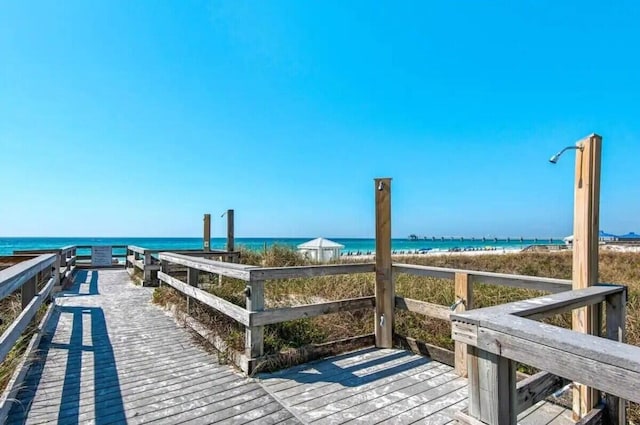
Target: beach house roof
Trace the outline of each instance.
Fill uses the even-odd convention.
[[[345,246],[333,241],[320,237],[309,241],[304,243],[297,246],[297,248],[302,249],[307,249],[328,248],[340,248],[341,250]]]

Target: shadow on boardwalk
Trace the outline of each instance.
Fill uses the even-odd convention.
[[[20,404],[16,403],[11,412],[7,423],[19,424],[38,419],[49,421],[55,417],[58,423],[71,424],[80,423],[80,401],[87,398],[89,392],[93,392],[93,396],[96,424],[107,423],[101,419],[107,417],[109,423],[126,423],[116,361],[107,326],[103,309],[98,307],[59,305],[55,309],[41,341],[38,358],[31,367],[23,388],[18,397]],[[64,297],[95,295],[99,294],[98,289],[99,272],[93,271],[90,275],[84,270],[78,272],[73,287],[60,295]],[[51,384],[47,382],[41,383],[45,365],[50,368],[47,380],[56,385],[51,387],[50,392],[61,392],[58,405],[52,405],[42,411],[34,412],[30,415],[32,405],[38,388]],[[65,334],[70,334],[69,342],[55,342],[53,337],[59,329]],[[72,329],[64,329],[68,322]]]

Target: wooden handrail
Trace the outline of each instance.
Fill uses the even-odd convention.
[[[304,266],[258,268],[252,268],[250,272],[250,280],[253,281],[299,278],[304,278],[324,276],[375,272],[375,263],[350,263],[348,264],[322,265]]]
[[[456,273],[463,273],[468,274],[473,283],[493,284],[497,285],[543,291],[554,293],[562,292],[571,290],[572,284],[570,280],[521,275],[515,275],[499,273],[458,269],[436,267],[417,265],[398,263],[393,263],[393,271],[396,273],[405,273],[413,275],[453,280]]]
[[[34,277],[40,272],[52,266],[56,261],[57,256],[54,254],[44,254],[37,257],[17,264],[4,270],[0,270],[0,301],[18,289],[27,282]]]
[[[469,415],[474,419],[489,424],[515,424],[517,414],[529,405],[516,388],[515,377],[515,362],[525,363],[554,375],[598,389],[607,393],[607,409],[612,424],[624,424],[624,403],[620,398],[640,403],[640,348],[623,343],[626,290],[624,286],[600,285],[577,290],[451,315],[453,340],[470,345],[473,358],[469,367],[470,391]],[[546,324],[533,320],[587,306],[604,302],[607,306],[607,339]],[[548,375],[542,376],[529,383],[539,398],[549,393],[551,386],[557,387],[560,382]],[[487,394],[493,394],[494,398],[487,398]]]
[[[161,261],[182,265],[199,270],[207,272],[248,281],[250,280],[250,270],[257,267],[232,263],[228,263],[206,259],[190,257],[186,255],[170,253],[171,252],[161,252],[158,256]]]

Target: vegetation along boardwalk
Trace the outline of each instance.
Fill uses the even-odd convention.
[[[219,364],[217,356],[207,351],[161,309],[151,303],[152,289],[134,285],[124,270],[89,270],[78,270],[72,288],[57,295],[52,317],[40,342],[38,360],[31,367],[8,418],[8,424],[71,423],[203,423],[264,424],[310,423],[327,424],[353,422],[382,423],[386,422],[443,424],[452,422],[455,413],[467,406],[467,381],[454,373],[453,368],[404,350],[369,348],[270,374],[261,374],[258,379],[247,378],[229,366]],[[549,424],[568,424],[569,413],[564,409],[544,402],[521,414],[522,423]]]
[[[8,418],[8,424],[69,423],[153,423],[209,422],[248,423],[255,420],[265,423],[291,420],[292,416],[256,382],[244,377],[229,366],[218,364],[216,357],[194,342],[193,338],[160,309],[150,303],[153,289],[135,286],[125,270],[78,270],[72,289],[60,293],[56,299],[56,307],[40,345],[40,360],[32,366]]]

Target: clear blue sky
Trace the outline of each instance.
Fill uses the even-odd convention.
[[[564,1],[443,1],[439,2],[303,1],[83,1],[0,2],[0,235],[139,236],[200,236],[203,212],[213,213],[215,235],[221,235],[224,221],[218,215],[228,208],[236,208],[237,236],[303,236],[368,237],[373,235],[373,177],[393,177],[393,234],[400,238],[412,233],[431,235],[563,236],[572,232],[573,152],[552,167],[546,160],[559,149],[595,131],[604,137],[601,228],[616,233],[640,230],[640,2]]]

